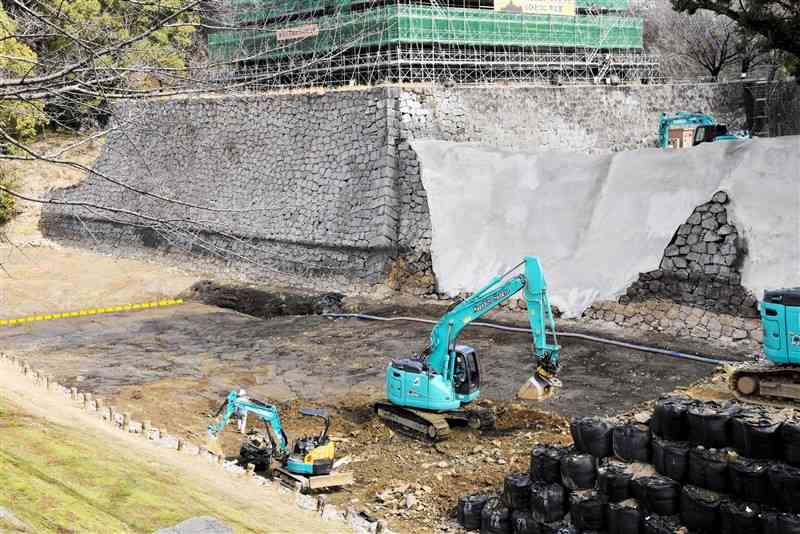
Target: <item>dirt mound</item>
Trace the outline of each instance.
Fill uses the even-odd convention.
[[[337,293],[305,293],[294,290],[290,291],[282,291],[268,290],[250,285],[224,284],[209,280],[204,280],[194,284],[180,296],[185,299],[199,301],[205,304],[234,310],[252,316],[266,319],[279,316],[320,314],[339,311],[344,295]]]

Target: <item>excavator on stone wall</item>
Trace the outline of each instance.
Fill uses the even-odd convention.
[[[490,409],[475,405],[480,395],[481,369],[476,351],[469,346],[457,344],[457,338],[466,326],[522,291],[526,302],[537,366],[536,373],[525,382],[518,392],[518,397],[528,400],[542,400],[551,396],[561,384],[557,378],[559,347],[555,333],[555,324],[546,289],[546,284],[539,260],[535,257],[525,257],[523,261],[503,275],[497,276],[481,289],[464,300],[456,303],[439,319],[432,331],[428,347],[418,356],[392,360],[386,371],[385,388],[387,399],[376,403],[373,408],[380,418],[410,432],[435,440],[445,439],[450,431],[448,420],[464,422],[473,429],[494,427],[496,414]],[[547,327],[555,338],[553,344],[547,341]],[[523,272],[509,276],[523,266]]]
[[[729,131],[726,125],[718,123],[712,116],[699,112],[694,113],[686,112],[678,112],[671,115],[662,112],[659,119],[658,138],[659,147],[664,149],[671,148],[684,148],[708,142],[748,139],[750,134],[736,134]]]

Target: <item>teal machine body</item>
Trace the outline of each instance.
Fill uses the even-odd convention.
[[[800,364],[800,288],[792,288],[769,291],[765,291],[764,298],[760,306],[760,311],[763,333],[763,350],[765,355],[770,361],[780,364]]]

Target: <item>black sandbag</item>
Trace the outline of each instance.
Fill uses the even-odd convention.
[[[777,529],[776,534],[800,534],[800,515],[793,513],[779,513],[777,516]]]
[[[761,531],[766,534],[774,534],[778,532],[779,528],[778,521],[778,517],[780,513],[776,510],[762,510],[759,516],[761,527]]]
[[[650,423],[651,430],[653,434],[663,439],[674,441],[682,441],[687,439],[688,435],[687,413],[689,406],[693,403],[690,399],[683,397],[670,397],[657,401]]]
[[[688,441],[695,445],[701,445],[707,448],[723,448],[729,446],[729,424],[732,410],[720,408],[716,403],[706,403],[704,404],[690,407],[687,412],[687,421],[689,429],[689,436]]]
[[[642,518],[642,513],[630,500],[626,502],[614,503],[609,503],[607,511],[607,532],[610,534],[639,534],[641,530]]]
[[[590,454],[599,459],[612,455],[612,433],[613,427],[609,421],[605,419],[596,417],[573,417],[570,423],[570,429],[574,443],[575,448],[578,452]]]
[[[694,486],[690,485],[686,485],[681,489],[680,510],[680,516],[683,524],[689,528],[692,532],[697,532],[701,534],[712,534],[716,531],[719,519],[720,497],[717,493]]]
[[[608,502],[616,503],[630,498],[630,483],[632,478],[632,474],[626,471],[620,466],[611,464],[598,468],[597,475],[597,487],[599,492],[604,495]]]
[[[754,504],[731,500],[726,500],[721,503],[719,511],[720,522],[720,526],[719,530],[720,534],[761,534],[761,521],[759,515],[760,510],[758,506]]]
[[[483,508],[490,497],[489,495],[476,493],[467,495],[460,497],[457,504],[457,519],[459,524],[467,530],[476,530],[480,528],[481,524],[481,513]]]
[[[781,510],[787,512],[796,513],[800,512],[800,468],[795,467],[784,464],[775,463],[768,468],[768,474],[772,495]]]
[[[612,443],[614,454],[617,458],[625,462],[637,462],[648,463],[650,454],[650,432],[647,426],[639,424],[627,424],[614,428],[612,435]]]
[[[596,458],[589,454],[569,454],[562,459],[561,466],[561,476],[563,485],[570,490],[578,490],[591,489],[594,487],[596,478]]]
[[[641,504],[646,498],[646,489],[643,485],[646,480],[646,476],[640,476],[632,479],[629,486],[630,490],[631,497]]]
[[[666,516],[678,514],[680,499],[680,485],[675,481],[669,478],[658,475],[637,478],[636,479],[645,492],[640,503],[643,509],[650,513]]]
[[[800,468],[800,419],[790,419],[783,422],[780,429],[780,440],[782,448],[782,455],[784,460],[789,464]]]
[[[731,420],[731,439],[734,450],[743,456],[756,459],[780,459],[781,449],[779,441],[780,435],[779,430],[781,423],[774,420],[763,410],[753,408],[739,412]]]
[[[643,530],[644,534],[678,534],[681,525],[678,516],[661,516],[656,514],[646,515],[643,521]]]
[[[528,511],[518,510],[512,512],[511,520],[512,528],[512,534],[540,534],[540,529],[539,524],[531,515]]]
[[[560,484],[549,484],[533,483],[531,487],[531,514],[537,521],[546,523],[560,521],[566,513],[567,495],[564,487]]]
[[[539,444],[532,449],[531,456],[529,474],[531,480],[547,484],[560,483],[561,479],[560,465],[563,457],[567,454],[567,449],[559,445],[551,445]]]
[[[570,516],[572,524],[581,532],[589,530],[598,531],[604,529],[605,509],[605,503],[601,495],[590,489],[589,491],[573,493],[570,497]]]
[[[689,455],[690,447],[687,442],[680,442],[670,441],[654,438],[651,443],[652,447],[652,462],[657,472],[660,474],[682,483],[687,479],[689,467]]]
[[[728,469],[731,493],[745,501],[766,504],[770,503],[770,484],[768,474],[769,463],[762,461],[740,457],[729,459],[729,464]]]
[[[563,521],[557,521],[559,522],[543,523],[539,524],[541,534],[577,534],[578,532],[569,522]]]
[[[511,534],[511,511],[505,506],[500,498],[493,497],[488,500],[482,510],[481,515],[481,523],[480,534]]]
[[[725,493],[728,488],[728,460],[726,452],[713,449],[707,449],[703,447],[695,447],[690,451],[689,460],[689,473],[688,480],[690,484],[721,493]]]
[[[514,473],[506,476],[504,482],[503,498],[505,505],[514,510],[530,510],[530,505],[531,487],[532,483],[527,473]]]

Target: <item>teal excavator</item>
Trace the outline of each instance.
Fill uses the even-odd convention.
[[[555,324],[546,289],[546,282],[538,258],[529,256],[505,274],[495,277],[484,287],[464,300],[454,304],[436,324],[431,333],[428,347],[418,356],[392,360],[386,371],[385,388],[387,399],[374,404],[374,410],[380,418],[405,430],[436,440],[445,439],[450,431],[448,420],[464,422],[473,429],[494,427],[495,417],[493,410],[475,405],[480,394],[481,370],[477,353],[471,346],[457,344],[457,339],[465,327],[523,290],[531,327],[537,370],[518,391],[518,397],[529,400],[542,400],[549,397],[561,384],[557,377],[559,348],[555,334]],[[547,339],[547,326],[554,335],[554,343],[549,343]],[[518,268],[524,266],[523,272],[511,276]]]
[[[739,135],[730,132],[725,124],[719,124],[712,116],[702,113],[678,112],[671,115],[662,112],[659,119],[658,138],[659,147],[665,149],[670,148],[670,129],[681,127],[694,129],[692,141],[692,146],[696,146],[702,143],[746,139],[751,137],[747,134]]]
[[[272,459],[278,460],[290,473],[306,475],[324,475],[330,473],[334,464],[335,444],[327,437],[331,418],[325,410],[314,408],[300,408],[300,415],[321,418],[324,422],[324,429],[319,435],[302,437],[296,440],[291,448],[284,432],[278,410],[276,406],[250,398],[244,390],[237,391],[231,390],[214,416],[218,420],[208,425],[208,435],[210,440],[216,440],[218,433],[224,429],[232,418],[237,421],[240,431],[245,432],[247,418],[250,413],[265,426],[263,434],[253,431],[248,434],[241,447],[239,460],[243,465],[254,464],[257,470],[271,473]]]
[[[763,357],[757,361],[733,366],[729,375],[729,387],[739,399],[747,402],[796,409],[800,406],[800,287],[765,291],[764,297],[759,306],[763,337],[762,345]]]

